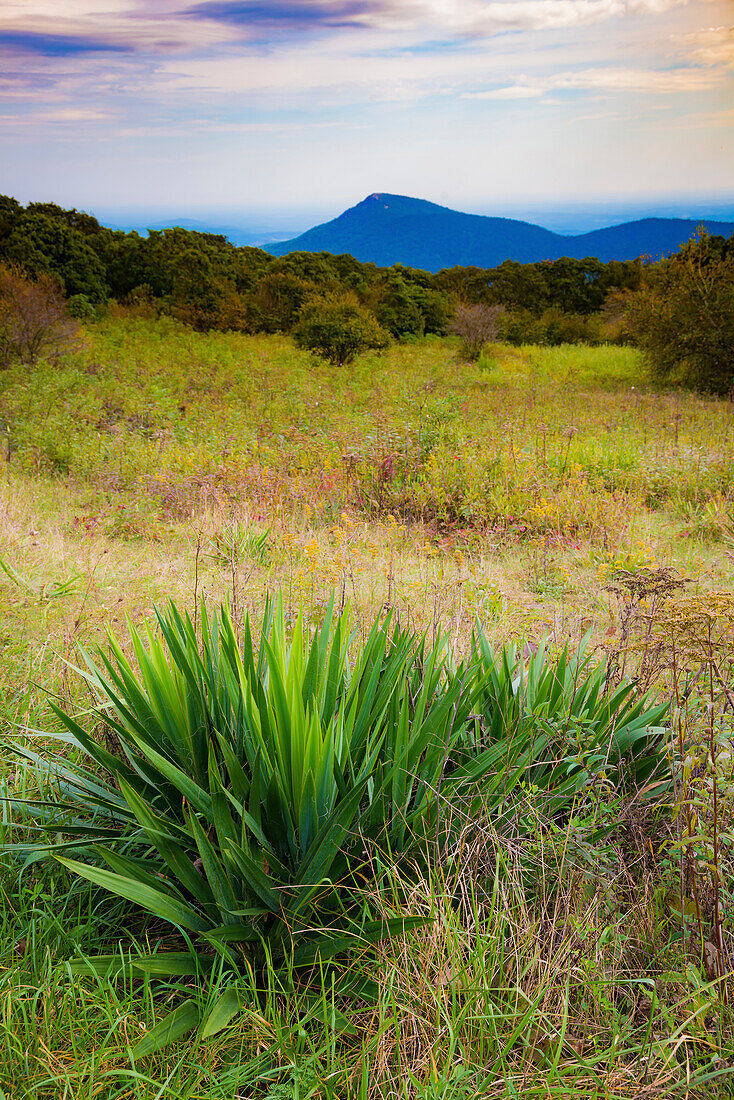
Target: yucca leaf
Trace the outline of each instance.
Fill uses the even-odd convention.
[[[196,1028],[200,1018],[200,1009],[198,1003],[193,998],[180,1005],[150,1030],[131,1050],[131,1055],[135,1060],[150,1056],[171,1043],[181,1038]]]
[[[120,953],[116,954],[102,955],[72,960],[65,964],[72,974],[93,973],[100,976],[110,976],[127,972],[163,978],[190,977],[210,970],[216,959],[216,955],[204,956],[190,953],[162,951],[148,956],[127,956]]]
[[[52,700],[49,704],[50,709],[72,734],[76,745],[111,774],[124,776],[131,786],[140,786],[140,780],[133,770],[123,761],[119,757],[115,757],[85,731],[82,726],[67,714]]]
[[[182,770],[149,746],[139,742],[140,750],[171,784],[194,808],[205,816],[207,820],[211,821],[212,815],[212,807],[210,795],[200,787],[198,783]]]
[[[232,841],[225,837],[217,837],[217,848],[210,840],[194,813],[188,813],[188,825],[199,852],[205,876],[221,914],[231,913],[237,906],[238,900],[220,855],[225,856]]]
[[[310,891],[302,889],[296,893],[295,901],[289,906],[289,912],[296,914],[303,911],[332,869],[335,858],[355,820],[368,780],[363,780],[335,809],[332,815],[322,826],[305,855],[293,880],[294,887],[311,887]]]
[[[242,805],[246,802],[250,789],[251,781],[246,774],[237,756],[236,751],[228,741],[226,736],[217,730],[215,734],[219,748],[222,753],[225,769],[231,785],[232,794]]]
[[[220,944],[235,943],[258,943],[262,941],[264,935],[252,924],[241,922],[223,925],[213,928],[202,934],[204,939],[212,943]],[[237,912],[247,912],[257,915],[264,915],[271,913],[269,909],[260,908]]]
[[[209,927],[209,923],[187,905],[162,890],[155,889],[147,883],[77,861],[58,856],[58,861],[80,876],[105,889],[148,910],[156,916],[173,924],[191,931],[204,931]]]
[[[219,997],[215,1002],[204,1022],[201,1034],[201,1039],[208,1039],[224,1029],[243,1006],[244,1000],[240,991],[235,985],[230,985]]]
[[[293,964],[298,967],[312,966],[319,961],[325,961],[351,950],[362,950],[382,940],[405,934],[429,923],[430,918],[423,916],[387,918],[386,919],[356,926],[348,933],[329,935],[328,931],[322,934],[316,943],[299,946],[293,951]]]
[[[241,846],[225,842],[224,848],[229,858],[233,860],[253,894],[261,900],[270,912],[277,913],[281,912],[281,895],[262,868]]]
[[[181,843],[182,839],[187,838],[190,846],[194,842],[183,829],[164,819],[157,817],[143,800],[122,781],[121,788],[148,838],[160,853],[165,863],[185,888],[191,894],[214,916],[215,899],[208,881],[196,869]]]

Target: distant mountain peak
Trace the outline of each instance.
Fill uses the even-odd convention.
[[[389,267],[398,263],[430,271],[456,266],[494,267],[508,259],[527,263],[564,257],[580,258],[595,257],[603,261],[634,259],[642,255],[657,257],[674,251],[703,224],[713,233],[729,236],[734,232],[734,224],[706,218],[688,220],[650,217],[574,236],[564,236],[522,220],[462,213],[423,199],[375,191],[331,221],[315,227],[293,239],[266,246],[276,256],[298,251],[350,254],[359,260]]]

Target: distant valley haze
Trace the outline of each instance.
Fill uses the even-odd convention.
[[[734,222],[734,190],[728,195],[667,196],[656,201],[621,201],[608,196],[591,202],[588,198],[561,197],[546,202],[500,199],[464,204],[443,195],[428,201],[469,214],[513,219],[532,223],[556,233],[574,235],[647,218],[681,219],[698,222],[705,221]],[[224,234],[235,245],[265,246],[295,238],[316,226],[334,219],[367,195],[368,191],[365,187],[362,195],[335,205],[305,204],[301,207],[263,209],[202,207],[189,209],[141,208],[118,208],[95,204],[85,208],[104,224],[116,228],[144,233],[148,230],[177,226],[198,231]]]

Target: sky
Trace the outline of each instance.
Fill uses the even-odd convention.
[[[0,191],[24,201],[49,200],[95,212],[177,212],[304,228],[310,216],[332,216],[375,190],[416,196],[464,210],[489,213],[521,208],[685,203],[705,214],[717,203],[734,203],[734,0],[69,0],[2,0],[0,7]]]

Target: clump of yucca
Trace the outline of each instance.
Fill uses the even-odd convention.
[[[321,627],[312,632],[302,612],[291,622],[279,600],[269,606],[258,638],[247,619],[240,636],[226,608],[211,616],[202,608],[200,639],[190,618],[173,607],[157,616],[158,630],[131,631],[137,669],[111,637],[111,655],[85,656],[82,673],[96,698],[95,714],[110,733],[106,748],[73,717],[51,704],[64,728],[63,751],[49,760],[22,746],[14,749],[56,786],[57,803],[23,804],[42,839],[19,849],[50,852],[72,871],[182,930],[190,948],[135,959],[134,967],[172,978],[223,966],[236,975],[282,965],[292,979],[409,926],[411,920],[376,915],[364,886],[374,887],[383,852],[389,860],[425,849],[426,837],[436,839],[435,852],[445,851],[442,806],[475,804],[502,818],[516,792],[544,794],[550,816],[579,803],[601,775],[618,770],[642,747],[650,764],[663,708],[647,709],[644,700],[632,700],[633,684],[607,692],[603,667],[588,668],[583,654],[552,661],[541,648],[528,660],[511,648],[496,656],[480,633],[471,660],[456,665],[442,638],[433,645],[386,619],[376,621],[358,646],[347,610],[337,614],[332,598]],[[240,1001],[227,993],[207,1024],[208,1034],[227,1023]],[[98,970],[121,965],[118,956],[102,956],[85,963]],[[199,1010],[189,1001],[178,1020],[196,1024]]]

